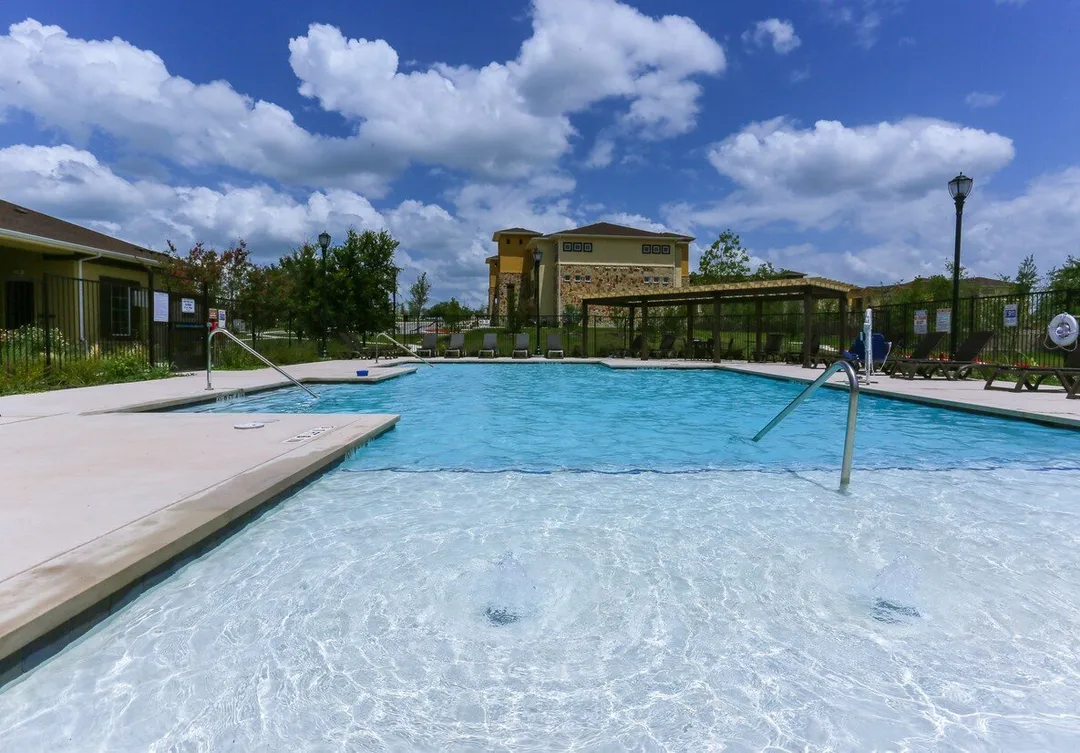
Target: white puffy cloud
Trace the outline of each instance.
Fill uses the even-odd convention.
[[[654,19],[614,0],[534,0],[532,32],[515,60],[491,63],[481,68],[438,63],[424,70],[401,72],[397,52],[384,40],[347,39],[337,27],[315,24],[289,43],[289,61],[300,82],[300,92],[354,123],[355,134],[341,139],[312,133],[298,125],[289,111],[273,103],[248,97],[221,80],[200,84],[172,74],[159,56],[120,39],[82,40],[31,19],[12,25],[0,41],[0,114],[11,108],[31,113],[42,125],[59,129],[79,145],[97,131],[115,137],[122,150],[160,156],[184,166],[226,166],[293,184],[343,187],[373,195],[385,190],[385,182],[413,162],[440,165],[494,177],[521,177],[536,169],[547,169],[569,150],[575,133],[569,117],[604,100],[620,99],[628,103],[618,120],[623,127],[656,139],[692,129],[700,90],[696,76],[720,74],[726,65],[722,48],[690,20],[676,15]]]
[[[904,5],[906,0],[817,0],[827,15],[836,24],[850,27],[854,29],[857,45],[868,50],[876,44],[880,28],[884,21],[885,17],[896,12]]]
[[[992,107],[998,104],[1003,97],[1002,94],[979,92],[971,92],[965,98],[965,104],[973,108],[983,108]]]
[[[776,18],[771,18],[756,22],[753,28],[743,33],[742,38],[745,43],[759,47],[769,44],[777,54],[784,55],[790,53],[801,45],[801,40],[795,32],[793,24],[789,21]]]

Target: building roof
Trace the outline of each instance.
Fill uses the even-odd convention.
[[[0,235],[4,230],[38,238],[79,246],[112,254],[119,254],[141,260],[159,263],[169,258],[168,254],[153,251],[107,235],[0,199]]]
[[[495,231],[492,237],[492,241],[498,241],[501,235],[526,235],[531,237],[542,236],[542,233],[521,227],[513,227]]]
[[[815,298],[845,298],[857,287],[847,283],[820,277],[804,277],[709,284],[657,291],[655,286],[644,285],[605,295],[587,298],[582,302],[593,305],[639,305],[643,303],[674,304],[707,302],[718,298],[726,301],[764,299],[781,300],[802,298],[808,293]]]
[[[668,232],[659,232],[649,231],[607,222],[601,222],[548,234],[548,237],[564,235],[587,236],[632,237],[664,238],[685,241],[693,241],[695,237]]]

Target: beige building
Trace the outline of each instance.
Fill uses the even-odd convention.
[[[511,298],[526,311],[533,311],[534,279],[539,281],[539,315],[546,316],[560,315],[569,307],[580,307],[582,299],[644,285],[659,292],[682,287],[689,279],[689,244],[694,238],[673,233],[659,233],[603,222],[545,235],[520,227],[497,230],[491,239],[497,244],[497,253],[486,260],[489,266],[488,306],[492,317],[505,317]],[[538,278],[535,259],[538,251],[539,255]]]

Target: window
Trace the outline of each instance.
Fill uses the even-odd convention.
[[[511,242],[511,239],[507,237],[506,239],[505,237],[505,242],[508,246]]]
[[[573,245],[573,250],[576,251],[582,251],[582,243],[580,242],[575,242]]]
[[[564,242],[563,245],[563,251],[564,251],[568,252],[573,250],[573,244],[570,242]]]
[[[580,282],[581,280],[581,275],[579,274],[575,274],[574,277],[574,281],[576,282]]]
[[[665,254],[669,254],[671,253],[671,249],[670,245],[666,245],[662,246],[662,253]]]
[[[651,277],[649,276],[645,276],[644,279],[644,283],[646,284],[650,284],[651,280]]]
[[[652,253],[655,254],[660,254],[662,253],[660,245],[652,245]]]
[[[668,277],[663,277],[663,282],[664,284],[668,284],[670,282],[670,278]]]
[[[523,245],[523,239],[519,238],[518,241],[519,241],[519,245]]]
[[[135,319],[132,309],[140,302],[136,300],[139,291],[135,289],[134,283],[120,279],[101,278],[99,291],[100,323],[102,334],[107,338],[128,338],[133,336]]]
[[[591,275],[588,275],[588,274],[584,276],[584,281],[588,283],[591,282]]]
[[[571,279],[571,275],[569,274],[564,274],[563,277],[563,281],[568,283]]]
[[[586,252],[592,252],[592,243],[590,242],[585,242],[583,245],[583,250]]]
[[[643,244],[642,247],[642,253],[645,254],[650,254],[651,252],[651,246],[648,244]]]

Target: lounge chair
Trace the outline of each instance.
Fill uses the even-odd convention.
[[[1070,399],[1080,399],[1080,346],[1067,353],[1063,366],[1057,367],[1022,366],[996,364],[986,367],[986,380],[985,389],[1009,390],[1018,392],[1026,388],[1032,391],[1038,390],[1046,380],[1052,377],[1056,378]],[[1007,375],[1014,375],[1017,380],[1014,386],[993,386],[996,380]]]
[[[434,357],[436,353],[438,338],[437,333],[424,333],[422,336],[422,343],[420,348],[416,354],[421,357]]]
[[[632,357],[640,355],[643,337],[640,333],[633,338],[629,348],[619,351],[619,357]]]
[[[338,334],[338,340],[344,348],[340,354],[346,358],[355,359],[364,357],[364,351],[363,347],[354,334],[347,332],[342,332]]]
[[[931,354],[938,348],[941,342],[945,337],[946,333],[940,332],[930,332],[924,334],[913,350],[911,356],[900,358],[896,358],[885,365],[881,370],[885,373],[890,374],[900,365],[909,361],[925,361],[929,359]]]
[[[561,335],[557,333],[548,333],[547,338],[547,343],[546,358],[551,359],[556,357],[559,358],[564,358],[564,353],[561,340]]]
[[[485,333],[483,337],[483,341],[481,349],[478,352],[478,357],[484,358],[486,354],[490,354],[486,357],[495,358],[498,354],[497,333]]]
[[[512,353],[512,358],[530,358],[530,348],[529,335],[526,333],[520,333],[515,335],[514,346]]]
[[[667,334],[662,337],[659,348],[650,352],[650,357],[669,358],[674,355],[674,347],[676,339],[675,335]]]
[[[449,345],[443,355],[447,358],[459,358],[464,355],[465,341],[465,337],[464,333],[455,333],[450,335]]]
[[[723,357],[732,360],[742,360],[743,356],[743,348],[736,348],[734,345],[736,339],[733,335],[729,340],[727,348],[723,353]]]
[[[975,361],[994,336],[994,331],[975,332],[957,346],[955,359],[947,360],[937,360],[929,359],[921,361],[909,360],[897,366],[891,376],[912,379],[917,375],[928,379],[940,374],[949,380],[964,379],[974,370],[984,366]]]
[[[814,332],[810,340],[810,360],[812,367],[816,368],[819,359],[820,347],[820,335]],[[801,346],[798,350],[788,350],[785,355],[785,360],[787,363],[798,364],[803,362],[803,354]]]
[[[783,340],[783,335],[778,333],[770,333],[766,335],[766,342],[762,349],[758,354],[758,360],[764,362],[780,358]]]

